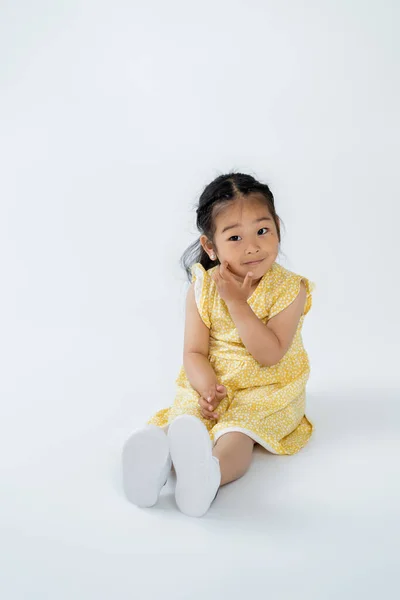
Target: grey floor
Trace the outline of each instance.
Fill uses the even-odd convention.
[[[264,598],[328,599],[397,597],[400,526],[399,440],[398,436],[399,404],[397,390],[314,391],[308,397],[308,414],[317,427],[310,443],[295,456],[276,456],[256,447],[252,467],[242,479],[223,487],[208,513],[199,520],[183,516],[175,506],[173,473],[155,508],[139,509],[126,501],[121,486],[120,449],[129,431],[142,423],[130,423],[124,410],[86,430],[77,425],[75,434],[46,446],[44,442],[50,431],[46,423],[41,430],[30,430],[30,448],[25,435],[30,424],[21,425],[21,437],[1,460],[0,560],[0,596],[6,600],[55,599],[98,600],[138,598],[145,600],[159,597],[169,599],[243,597],[243,593],[262,593]]]

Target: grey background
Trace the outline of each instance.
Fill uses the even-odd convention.
[[[399,319],[398,314],[399,202],[399,4],[393,1],[279,1],[126,2],[38,0],[0,3],[0,179],[1,325],[0,348],[0,592],[5,600],[142,598],[216,598],[255,593],[283,599],[373,598],[388,592],[395,596],[399,527]],[[284,226],[280,263],[316,282],[312,308],[304,323],[303,337],[311,362],[307,414],[317,428],[308,446],[291,458],[257,450],[248,475],[223,488],[205,518],[189,519],[176,510],[171,479],[155,509],[139,510],[122,496],[119,461],[123,441],[158,409],[171,405],[182,356],[185,276],[177,261],[196,235],[193,206],[206,183],[230,169],[248,172],[270,185]]]

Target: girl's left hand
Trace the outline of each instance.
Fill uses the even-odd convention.
[[[216,284],[220,296],[227,304],[235,302],[242,303],[246,303],[250,293],[253,274],[252,272],[248,272],[242,283],[238,282],[229,269],[228,261],[224,261],[224,263],[218,266],[215,270],[212,276]]]
[[[218,419],[220,414],[214,412],[218,407],[219,403],[225,398],[227,394],[227,390],[225,386],[217,383],[211,386],[209,390],[200,395],[198,402],[199,403],[201,412],[203,417],[208,418],[213,418]]]

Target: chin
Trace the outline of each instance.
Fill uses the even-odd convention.
[[[257,265],[249,265],[247,266],[245,271],[244,272],[244,277],[250,270],[253,274],[253,279],[261,279],[267,272],[271,267],[272,265],[273,264],[269,261],[264,261]]]

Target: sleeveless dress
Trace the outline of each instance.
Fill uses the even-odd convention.
[[[190,383],[182,366],[176,380],[177,390],[173,405],[160,410],[147,421],[165,429],[178,415],[189,414],[198,417],[208,429],[213,445],[221,435],[231,431],[243,432],[273,454],[288,455],[295,454],[308,443],[315,425],[305,416],[306,385],[310,372],[309,358],[303,344],[301,332],[305,316],[312,306],[312,292],[315,288],[315,284],[303,276],[297,274],[274,262],[262,278],[247,302],[263,324],[291,304],[300,291],[300,282],[304,281],[307,291],[307,300],[290,348],[279,362],[272,366],[264,366],[257,362],[244,346],[224,301],[220,296],[215,283],[211,276],[216,267],[207,270],[198,262],[191,267],[192,280],[195,284],[195,297],[198,310],[201,318],[210,331],[208,359],[216,374],[218,382],[226,386],[227,395],[216,408],[220,418],[210,420],[202,417],[198,400],[200,396]]]

